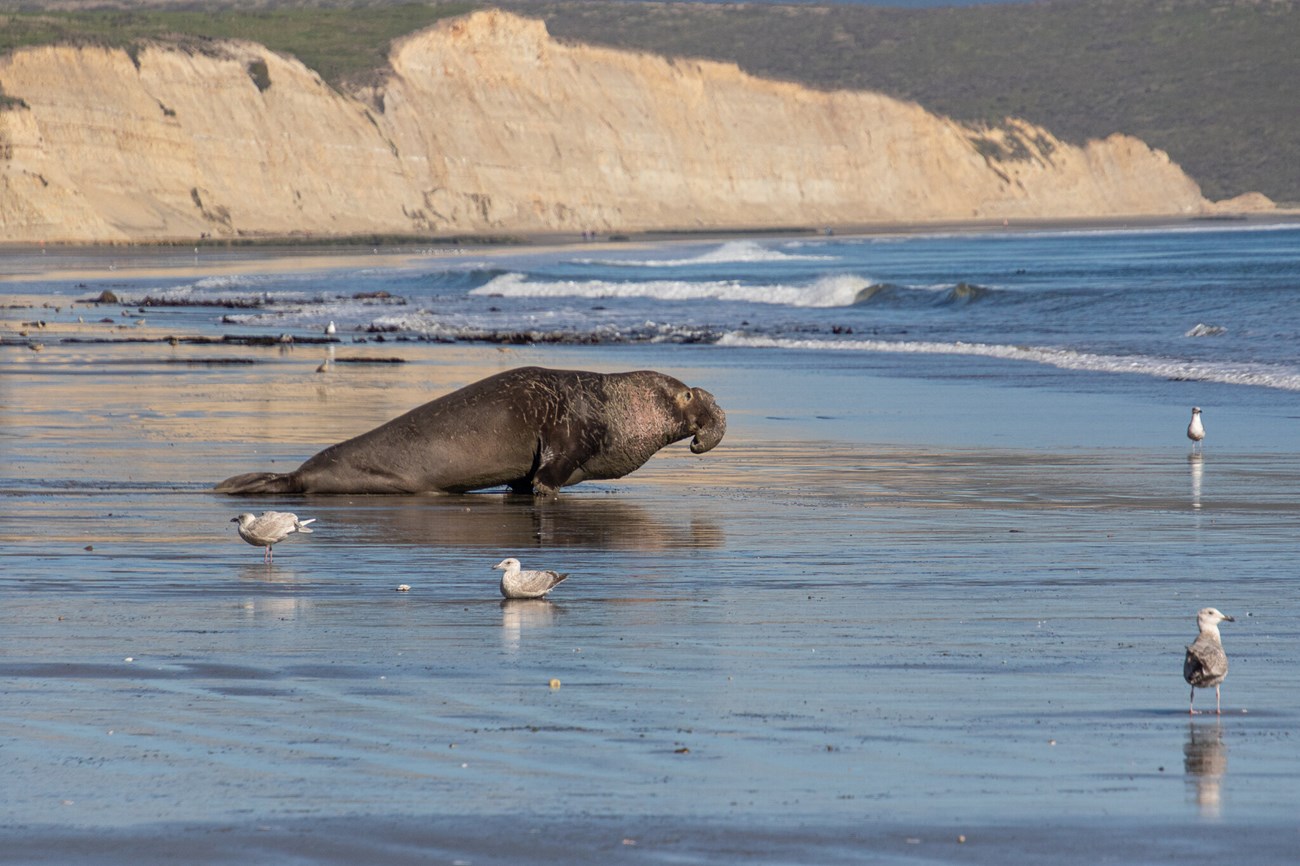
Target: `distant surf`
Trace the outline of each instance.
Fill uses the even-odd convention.
[[[1093,372],[1137,374],[1173,380],[1211,382],[1272,388],[1300,392],[1300,368],[1277,365],[1191,361],[1137,355],[1131,356],[1090,353],[1060,348],[960,342],[917,341],[786,339],[731,332],[720,336],[717,346],[814,351],[834,351],[972,356],[1044,364],[1062,369]]]
[[[583,280],[561,280],[531,279],[521,272],[502,275],[471,291],[471,295],[510,298],[553,298],[572,297],[594,299],[629,298],[646,298],[665,301],[715,300],[801,307],[849,307],[869,296],[873,287],[872,281],[856,275],[830,275],[816,278],[804,284],[755,284],[732,280],[695,281],[685,280],[614,281],[601,279]]]
[[[691,257],[654,259],[650,258],[629,259],[615,258],[597,258],[575,259],[575,264],[614,267],[661,268],[678,268],[699,265],[750,263],[796,262],[812,262],[835,261],[837,257],[828,255],[812,255],[804,253],[788,253],[762,245],[753,241],[731,241]]]

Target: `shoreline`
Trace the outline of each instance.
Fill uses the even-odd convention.
[[[287,858],[315,863],[352,863],[359,854],[372,862],[545,863],[672,862],[769,863],[897,863],[1038,864],[1048,855],[1061,864],[1128,864],[1185,863],[1191,852],[1205,861],[1246,857],[1254,864],[1289,863],[1296,843],[1295,829],[1279,821],[1222,827],[1203,821],[1148,822],[1125,818],[1061,820],[1035,824],[988,823],[954,820],[951,824],[862,822],[772,821],[765,817],[707,818],[643,815],[583,815],[575,818],[538,815],[401,815],[381,816],[297,817],[254,821],[106,826],[27,825],[0,829],[7,846],[6,862],[46,862],[52,857],[65,864],[174,863],[178,846],[185,845],[187,863],[265,862]]]
[[[679,228],[596,235],[558,232],[511,235],[464,235],[421,238],[345,236],[312,239],[276,237],[221,240],[210,238],[196,241],[158,240],[91,243],[29,242],[0,242],[0,250],[8,255],[11,269],[15,258],[28,255],[43,264],[29,270],[0,271],[0,283],[68,280],[109,273],[118,278],[136,278],[157,275],[218,275],[332,269],[369,266],[382,259],[384,267],[406,267],[422,259],[542,253],[586,249],[637,249],[651,246],[764,239],[920,237],[942,235],[977,235],[1127,231],[1180,228],[1213,229],[1217,227],[1259,228],[1300,225],[1299,209],[1261,213],[1224,215],[1209,214],[1090,218],[1037,219],[1020,221],[982,220],[860,223],[822,226]],[[93,258],[83,266],[49,268],[49,255]],[[135,256],[152,259],[146,262],[112,263],[98,260]],[[179,263],[183,256],[194,256],[194,262]]]
[[[1269,211],[1181,213],[1060,218],[904,220],[769,226],[725,225],[705,227],[672,227],[590,232],[569,231],[465,233],[434,235],[403,234],[275,235],[254,235],[234,237],[144,237],[128,240],[77,241],[49,240],[0,241],[0,250],[139,249],[260,250],[266,249],[329,250],[369,247],[376,249],[416,246],[522,249],[592,243],[642,243],[663,241],[763,237],[834,236],[861,237],[888,235],[975,234],[1009,231],[1018,232],[1161,228],[1192,224],[1246,224],[1257,225],[1300,223],[1300,208],[1278,208]]]

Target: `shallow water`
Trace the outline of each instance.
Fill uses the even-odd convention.
[[[47,339],[42,351],[3,344],[0,431],[0,747],[7,779],[2,822],[15,851],[59,851],[66,862],[130,860],[130,855],[79,848],[91,828],[118,835],[143,858],[158,838],[201,839],[199,860],[233,859],[255,827],[277,837],[268,850],[305,851],[290,840],[323,834],[394,863],[392,836],[477,862],[508,862],[513,843],[473,830],[473,820],[611,839],[630,825],[638,838],[611,851],[664,862],[853,862],[861,844],[887,861],[1091,862],[1092,848],[1059,855],[1045,824],[1072,838],[1109,834],[1134,846],[1103,846],[1117,862],[1156,862],[1186,853],[1171,836],[1255,862],[1279,862],[1295,837],[1300,701],[1291,685],[1300,629],[1296,552],[1299,394],[1272,389],[1140,379],[1117,387],[1096,373],[1027,374],[1008,360],[889,362],[709,346],[499,347],[402,343],[382,348],[405,363],[340,363],[316,373],[326,347],[68,343]],[[285,466],[433,397],[498,370],[530,363],[600,370],[657,368],[715,392],[731,423],[723,445],[698,458],[678,443],[623,480],[579,485],[548,504],[488,493],[451,497],[222,497],[209,486],[234,472]],[[1233,669],[1223,688],[1225,715],[1189,717],[1179,666],[1198,608],[1211,603],[1238,618],[1222,628]],[[279,544],[270,567],[234,534],[233,514],[274,507],[317,518],[316,533]],[[491,566],[505,555],[574,575],[546,601],[502,603]],[[1193,456],[1181,432],[1191,400],[1206,404],[1207,446]],[[952,838],[998,838],[977,856]],[[897,842],[916,833],[945,847]],[[212,841],[223,826],[244,842]]]

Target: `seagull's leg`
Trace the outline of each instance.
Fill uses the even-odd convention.
[[[1191,689],[1191,692],[1189,700],[1189,715],[1195,715],[1194,706],[1195,689],[1194,685]]]
[[[1219,686],[1216,684],[1216,715],[1221,715],[1220,696]]]

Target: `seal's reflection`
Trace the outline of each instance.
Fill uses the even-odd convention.
[[[547,599],[504,599],[500,604],[502,612],[502,643],[505,650],[514,654],[520,650],[524,631],[550,627],[562,612],[563,608]]]
[[[497,493],[440,496],[308,497],[315,512],[322,514],[321,526],[350,527],[352,536],[382,544],[489,547],[495,550],[515,550],[543,545],[549,548],[571,546],[606,549],[659,550],[669,548],[715,548],[723,543],[722,531],[715,522],[692,515],[682,516],[679,510],[656,510],[604,496],[566,494],[553,501],[536,501],[530,496],[504,496]]]
[[[1201,495],[1204,455],[1200,452],[1194,452],[1187,455],[1191,474],[1192,509],[1201,509]]]
[[[1184,766],[1188,782],[1195,785],[1196,801],[1203,818],[1218,818],[1221,812],[1221,781],[1227,770],[1227,747],[1224,742],[1221,724],[1217,720],[1212,724],[1189,723],[1187,740],[1184,747]]]

